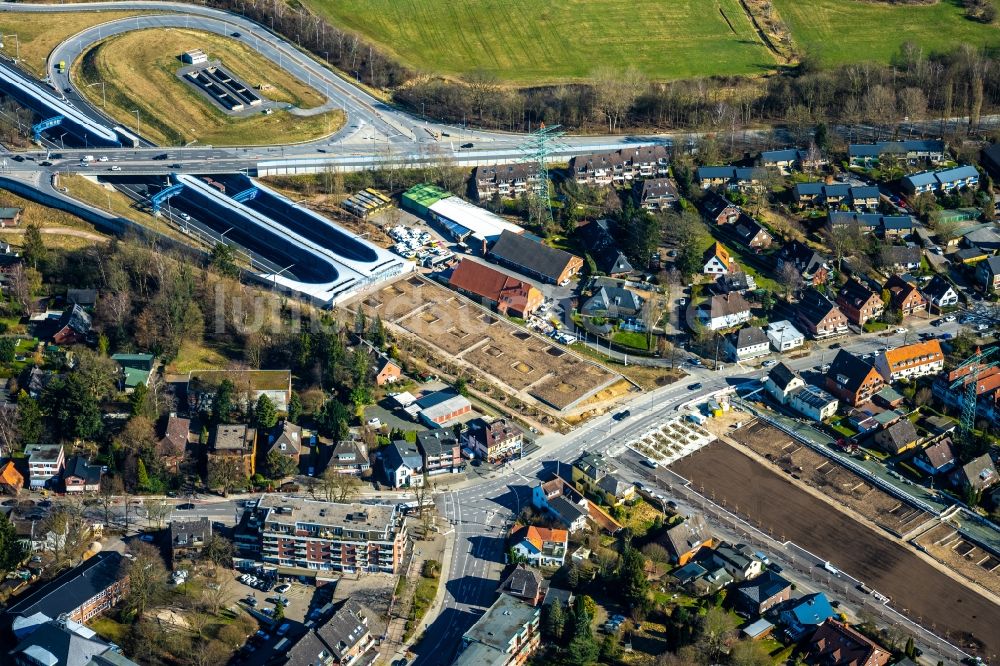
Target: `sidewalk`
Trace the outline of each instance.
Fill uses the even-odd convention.
[[[436,595],[431,605],[421,620],[425,627],[431,625],[435,622],[443,607],[450,573],[452,556],[455,545],[455,530],[453,526],[445,535],[445,543],[441,558],[441,568]],[[416,642],[421,639],[424,632],[416,628],[409,640],[403,643],[401,641],[392,657],[391,663],[395,663],[397,659],[406,658],[409,648]],[[416,571],[414,582],[420,575],[420,566],[410,566],[411,571]],[[405,623],[405,617],[395,618],[401,628]],[[407,578],[408,586],[411,582],[408,574]],[[401,631],[398,636],[403,636]],[[422,560],[418,564],[422,566]]]

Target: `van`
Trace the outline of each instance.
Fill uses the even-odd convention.
[[[276,634],[277,636],[282,637],[287,634],[291,627],[290,623],[284,623],[277,629]]]
[[[81,158],[81,161],[87,162],[94,161],[95,159],[93,155],[86,155]]]

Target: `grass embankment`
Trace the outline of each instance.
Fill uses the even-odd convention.
[[[183,342],[176,357],[166,368],[167,374],[186,374],[193,370],[216,369],[225,369],[230,366],[227,358],[218,350],[199,344]]]
[[[849,0],[774,0],[774,5],[789,27],[795,44],[803,55],[817,59],[824,65],[834,65],[853,62],[870,61],[888,62],[904,42],[914,42],[928,52],[941,52],[953,50],[962,42],[986,48],[1000,46],[1000,32],[996,25],[986,25],[967,19],[961,1],[943,0],[927,5],[892,4]],[[872,29],[880,25],[885,29]]]
[[[269,115],[259,112],[244,116],[231,116],[223,112],[192,86],[177,77],[176,73],[183,65],[178,57],[185,51],[200,48],[250,86],[266,86],[261,92],[267,99],[285,102],[301,108],[312,108],[321,105],[324,97],[303,82],[295,79],[249,47],[232,39],[193,30],[165,28],[136,31],[108,39],[92,47],[73,67],[74,82],[95,106],[102,106],[103,98],[100,86],[82,87],[89,83],[102,80],[106,86],[107,112],[125,126],[135,127],[135,109],[140,109],[140,133],[161,145],[181,145],[195,141],[211,145],[253,145],[297,142],[318,138],[334,132],[344,124],[344,113],[338,110],[311,116],[296,116],[285,111],[276,111]]]
[[[188,243],[192,242],[191,238],[181,233],[162,220],[137,208],[134,201],[119,191],[96,181],[92,178],[76,174],[63,174],[60,178],[60,185],[67,188],[67,194],[92,206],[133,221],[175,239]]]
[[[0,240],[7,241],[19,250],[26,224],[33,222],[42,228],[44,242],[47,247],[69,250],[90,246],[99,241],[110,237],[97,230],[90,224],[68,213],[43,206],[18,196],[10,192],[0,190],[0,207],[14,207],[23,209],[22,217],[19,226],[0,230]]]
[[[19,54],[21,61],[21,65],[39,77],[44,77],[46,59],[54,47],[67,38],[89,27],[114,20],[142,14],[151,14],[156,12],[109,11],[105,12],[56,13],[43,15],[28,12],[18,13],[0,13],[0,31],[5,35],[17,34],[17,40],[11,38],[3,40],[2,52],[12,57]]]
[[[529,84],[583,79],[602,64],[620,68],[632,65],[654,79],[674,79],[715,75],[755,74],[775,68],[775,60],[759,38],[738,0],[672,0],[668,2],[635,2],[631,0],[563,0],[547,3],[525,0],[306,0],[305,4],[337,25],[360,33],[415,70],[447,75],[463,75],[482,69],[512,83]]]

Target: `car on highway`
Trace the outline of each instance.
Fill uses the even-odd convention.
[[[163,154],[159,154],[152,157],[152,160],[158,161],[167,160],[170,156],[166,153],[161,153]]]
[[[178,169],[183,168],[183,165],[179,163],[173,163],[175,164],[171,164],[169,168]]]
[[[186,221],[190,221],[192,217],[188,214],[183,212],[181,212],[178,214],[180,218]]]
[[[625,410],[617,413],[612,417],[617,421],[621,421],[629,417],[631,414],[630,410]]]
[[[192,503],[184,503],[176,506],[177,511],[178,510],[193,510],[196,506]]]
[[[697,390],[702,388],[702,383],[698,382],[686,386],[688,390]]]
[[[109,160],[110,159],[106,156],[100,156],[97,161],[102,162],[108,162]]]
[[[473,143],[466,143],[461,145],[461,148],[466,149],[475,147]]]
[[[89,167],[89,163],[85,161],[81,161],[78,166],[81,167]]]
[[[50,160],[45,160],[41,162],[38,164],[41,166],[49,167],[47,166],[52,166],[53,164]]]
[[[111,172],[112,171],[121,171],[121,167],[117,165],[114,165],[110,167]]]
[[[234,38],[239,38],[242,36],[240,32],[234,32],[230,35]]]
[[[653,469],[657,469],[659,464],[655,461],[647,458],[643,458],[643,463],[647,466]]]

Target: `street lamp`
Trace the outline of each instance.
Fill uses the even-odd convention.
[[[106,89],[105,82],[101,81],[96,82],[85,85],[89,88],[96,85],[100,85],[102,89],[102,107],[106,108]],[[138,120],[137,123],[138,126]]]
[[[136,109],[133,109],[133,111],[136,115],[136,135],[140,137],[140,122],[139,115],[140,111],[137,107]]]
[[[19,54],[19,39],[17,33],[13,33],[11,34],[6,34],[0,35],[0,39],[5,39],[9,37],[13,37],[15,42],[15,62],[20,61]]]

